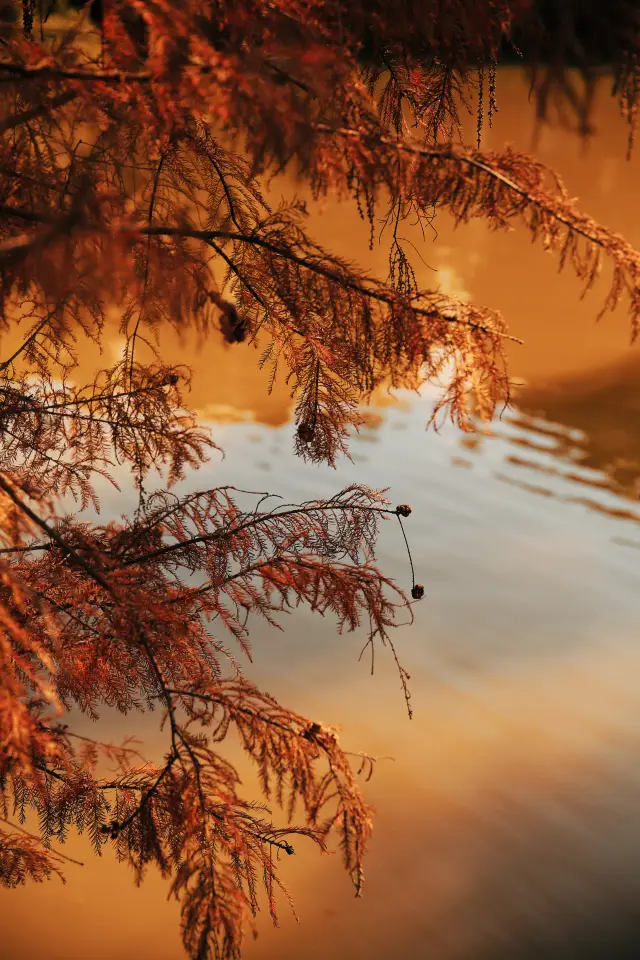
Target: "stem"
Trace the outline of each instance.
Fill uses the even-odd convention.
[[[18,824],[13,823],[0,815],[0,821],[6,824],[12,829],[17,831],[31,839],[41,844],[43,839],[31,833]],[[80,866],[84,866],[85,864],[59,851],[50,850],[49,848],[45,847],[48,853],[57,858],[59,858]]]

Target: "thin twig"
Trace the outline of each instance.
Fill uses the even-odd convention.
[[[42,845],[49,855],[64,860],[83,867],[84,863],[69,856],[59,851],[51,849],[44,845],[41,838],[31,833],[18,824],[13,823],[4,817],[0,816],[0,821],[8,825],[10,828],[19,832]]]

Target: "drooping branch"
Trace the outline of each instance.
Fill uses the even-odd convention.
[[[256,234],[247,235],[230,231],[202,231],[170,226],[157,225],[142,228],[138,231],[141,235],[191,238],[206,242],[220,240],[255,246],[272,253],[328,280],[344,289],[350,290],[372,300],[394,307],[401,301],[390,292],[386,291],[381,284],[359,282],[347,273],[340,273],[321,262],[310,257],[301,256],[292,249],[283,246],[279,246]],[[443,319],[448,322],[466,325],[475,330],[521,343],[517,337],[460,319],[454,316],[443,316],[435,310],[412,304],[408,307],[418,315],[428,318]]]
[[[62,595],[76,589],[66,578],[89,577],[108,602],[86,586],[79,589],[83,599],[76,609],[94,607],[94,623],[125,613],[154,670],[159,687],[158,697],[167,705],[173,745],[163,765],[155,770],[125,769],[118,778],[88,778],[76,761],[61,755],[57,765],[35,763],[44,776],[41,815],[51,817],[63,789],[78,810],[92,811],[94,843],[137,844],[142,824],[150,817],[185,816],[184,804],[191,788],[183,766],[188,762],[195,778],[193,798],[204,819],[215,823],[211,838],[228,845],[230,832],[239,830],[244,843],[256,843],[255,854],[261,863],[260,845],[294,852],[286,834],[301,832],[321,842],[338,823],[348,839],[342,850],[358,892],[362,881],[362,858],[370,831],[370,815],[359,794],[348,760],[333,733],[282,708],[238,676],[232,681],[192,671],[187,662],[180,665],[163,645],[153,621],[161,609],[167,611],[166,594],[157,578],[162,555],[141,557],[149,574],[141,579],[134,570],[123,604],[122,558],[99,537],[92,546],[83,532],[49,526],[0,476],[0,487],[54,545],[50,560],[21,561],[20,569],[28,581],[33,573],[36,582]],[[238,571],[238,576],[219,581],[218,590],[232,590],[236,602],[250,601],[259,611],[261,598],[249,586],[250,577],[259,573],[268,591],[274,588],[283,596],[291,590],[321,610],[323,604],[339,612],[338,589],[344,590],[344,615],[351,630],[357,623],[355,594],[348,586],[349,578],[363,586],[368,576],[373,588],[384,579],[372,568],[310,562],[323,537],[328,557],[334,556],[348,530],[352,539],[339,549],[353,553],[360,539],[365,546],[375,532],[375,514],[397,514],[380,503],[380,496],[353,487],[328,502],[295,509],[286,505],[262,514],[253,510],[226,528],[226,550],[238,560],[264,548],[268,539],[280,543],[278,555],[284,562],[289,551],[288,571],[283,578],[275,562]],[[233,722],[258,766],[268,794],[270,775],[275,776],[277,801],[284,803],[284,783],[289,782],[289,803],[302,798],[311,826],[279,830],[247,813],[238,798],[232,808],[215,800],[220,781],[219,760],[178,720],[178,703],[192,721],[215,726],[214,740],[223,739],[228,722]],[[137,524],[177,531],[190,522],[202,523],[202,510],[222,520],[229,508],[229,489],[192,494],[171,504],[165,496],[147,506],[148,515],[140,514]],[[59,648],[62,687],[70,664],[78,671],[86,627],[75,614],[63,628],[65,641]],[[184,586],[175,624],[188,625],[192,589]],[[322,599],[313,581],[326,575],[334,578],[334,587]],[[366,604],[384,632],[384,615],[371,592]],[[109,816],[103,795],[115,791],[118,813]],[[325,511],[350,513],[331,527],[323,515]],[[328,775],[316,774],[314,766],[321,756],[329,762]],[[206,714],[187,706],[192,699],[211,706]],[[179,632],[171,630],[171,647],[180,642]],[[54,552],[60,550],[68,563],[61,565]],[[133,584],[144,583],[142,600]],[[124,531],[112,531],[111,538],[120,539]],[[214,859],[208,869],[218,871],[219,863]],[[51,781],[60,785],[58,792],[46,785]],[[183,548],[194,549],[193,537]],[[99,635],[108,639],[103,626]],[[132,678],[135,667],[125,672]],[[180,684],[168,683],[170,676]]]
[[[381,186],[392,187],[391,177],[397,177],[399,190],[404,199],[426,211],[432,206],[448,209],[457,223],[464,223],[474,217],[486,220],[494,226],[504,228],[515,218],[520,218],[534,238],[541,238],[543,245],[559,255],[560,267],[568,261],[589,290],[600,270],[601,256],[607,257],[614,266],[614,278],[601,313],[614,309],[624,288],[629,296],[633,338],[638,334],[640,318],[640,254],[623,238],[579,211],[558,176],[530,158],[509,150],[492,154],[450,144],[428,147],[388,137],[379,131],[368,131],[317,124],[315,128],[329,139],[331,153],[337,137],[362,148],[366,157],[375,155],[376,169],[367,168]],[[588,256],[580,255],[575,242],[577,238],[584,240]],[[545,179],[550,176],[557,188],[553,192],[545,186]],[[358,157],[349,153],[349,158],[358,163]]]

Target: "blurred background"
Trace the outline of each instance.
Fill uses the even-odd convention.
[[[477,222],[455,231],[442,213],[414,262],[421,282],[499,309],[524,345],[509,346],[510,372],[516,383],[513,408],[473,435],[425,432],[436,387],[417,395],[376,395],[363,429],[337,470],[306,465],[293,457],[290,394],[281,380],[270,397],[254,349],[162,335],[167,355],[194,368],[192,400],[225,452],[183,483],[185,491],[225,483],[282,494],[287,501],[322,497],[356,481],[389,489],[392,501],[414,507],[406,526],[417,574],[426,591],[412,626],[399,629],[393,640],[410,675],[415,719],[409,721],[391,657],[379,649],[373,677],[367,656],[357,662],[365,636],[337,636],[332,624],[302,611],[286,619],[283,633],[256,627],[247,677],[295,709],[319,721],[340,725],[345,748],[394,757],[379,763],[366,791],[377,812],[363,898],[356,901],[337,854],[323,857],[300,841],[281,869],[299,911],[297,924],[283,902],[279,930],[262,918],[245,954],[249,960],[390,960],[397,957],[436,960],[535,960],[543,958],[634,958],[640,956],[640,360],[623,309],[596,325],[595,319],[608,288],[605,276],[582,302],[579,284],[521,230],[496,234]],[[63,850],[87,864],[66,868],[67,882],[0,893],[2,960],[177,959],[181,957],[177,904],[165,902],[165,886],[153,872],[140,890],[109,853],[97,862],[84,839],[71,837]],[[640,156],[625,160],[627,130],[605,85],[597,92],[590,140],[554,123],[538,129],[523,73],[510,67],[498,73],[498,113],[482,147],[530,150],[562,175],[581,208],[640,247]],[[312,204],[312,234],[329,247],[386,273],[385,248],[368,253],[368,228],[350,205]],[[153,753],[166,746],[152,719],[104,715],[102,739],[136,733]],[[409,588],[411,572],[396,524],[387,524],[380,541],[380,567]],[[127,513],[135,499],[125,477],[123,491],[102,490],[102,517]],[[81,360],[88,378],[98,359],[87,346]],[[255,788],[252,773],[238,757],[249,795]],[[296,188],[280,180],[271,185],[271,196]],[[121,350],[115,323],[109,349]]]

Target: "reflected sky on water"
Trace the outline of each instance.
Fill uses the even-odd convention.
[[[381,762],[366,790],[378,811],[363,900],[354,900],[337,856],[321,857],[303,846],[283,864],[283,875],[295,897],[301,924],[284,915],[279,931],[260,919],[258,939],[246,949],[249,960],[429,958],[433,960],[640,957],[640,646],[640,528],[640,354],[630,341],[625,312],[594,324],[605,286],[579,301],[579,286],[521,232],[497,235],[476,224],[454,231],[443,217],[425,259],[447,289],[502,309],[523,347],[510,347],[511,374],[519,381],[512,408],[486,430],[466,436],[447,426],[439,436],[424,432],[434,389],[420,396],[377,397],[369,423],[352,443],[353,462],[342,461],[337,471],[306,465],[293,457],[289,391],[280,383],[270,398],[252,352],[165,338],[172,356],[194,367],[193,398],[226,453],[185,482],[185,490],[230,482],[296,500],[328,495],[354,481],[390,488],[391,500],[413,505],[406,525],[417,575],[426,592],[413,625],[396,632],[397,650],[410,675],[415,717],[409,722],[391,656],[378,649],[374,676],[366,658],[358,662],[363,636],[337,636],[330,623],[301,612],[287,618],[282,632],[255,629],[249,677],[291,706],[323,722],[340,724],[345,747],[395,759]],[[152,875],[140,891],[108,854],[96,865],[82,840],[71,839],[66,852],[89,861],[84,869],[69,866],[67,887],[54,882],[0,895],[2,959],[180,958],[176,905],[165,903],[162,883]],[[543,131],[538,147],[539,158],[561,170],[584,208],[640,245],[636,205],[639,161],[624,162],[625,131],[612,104],[598,106],[597,136],[586,152],[566,131]],[[511,70],[498,86],[500,109],[488,144],[530,148],[531,123],[522,79]],[[365,261],[369,231],[345,205],[328,204],[312,221],[317,238]],[[396,524],[388,523],[381,536],[379,562],[384,571],[410,587],[408,559]],[[115,738],[134,728],[154,750],[165,743],[147,720],[109,718],[109,735]],[[102,511],[109,517],[128,510],[132,496],[105,490]],[[421,282],[434,284],[435,273],[425,266]],[[383,253],[372,256],[382,270]]]

